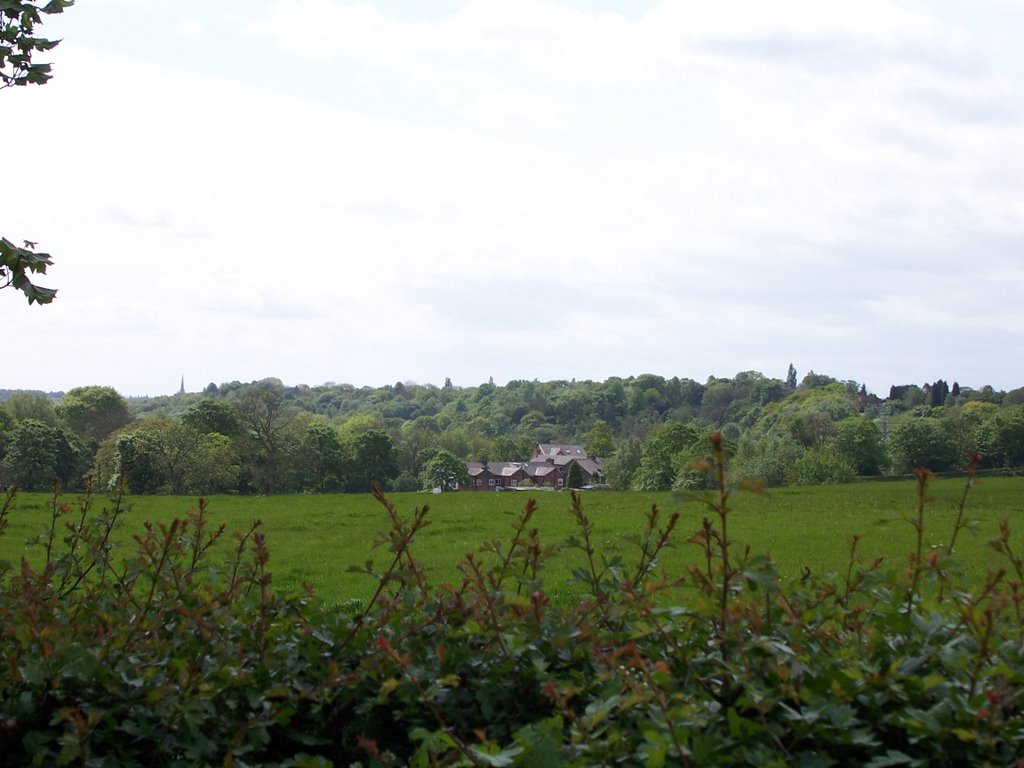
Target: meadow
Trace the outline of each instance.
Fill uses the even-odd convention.
[[[771,556],[783,578],[843,571],[849,558],[849,539],[858,534],[857,558],[865,563],[882,556],[887,567],[904,568],[916,538],[910,522],[917,504],[914,481],[778,488],[761,495],[742,492],[733,495],[729,534],[735,546]],[[328,604],[367,599],[377,586],[370,575],[348,571],[371,560],[382,570],[390,560],[386,547],[373,546],[388,527],[386,512],[371,495],[336,494],[260,497],[214,496],[208,499],[209,521],[227,528],[219,550],[228,558],[233,535],[246,531],[257,518],[267,539],[274,588],[288,593],[308,582]],[[429,526],[419,534],[413,551],[435,585],[459,580],[458,564],[468,552],[479,552],[482,542],[507,539],[528,497],[535,498],[539,506],[534,521],[544,544],[562,548],[546,563],[545,576],[551,595],[568,599],[583,592],[570,576],[583,562],[580,551],[562,546],[579,532],[571,513],[569,492],[508,492],[502,493],[390,494],[398,514],[409,518],[417,506],[429,505]],[[707,512],[702,503],[676,493],[599,492],[582,492],[583,509],[592,522],[597,550],[605,559],[622,558],[625,573],[635,566],[638,549],[631,539],[643,530],[645,512],[656,504],[666,520],[674,512],[681,514],[671,548],[664,553],[658,566],[674,576],[701,560],[701,550],[687,541]],[[959,535],[956,548],[964,575],[976,582],[987,570],[1004,565],[987,544],[997,534],[999,520],[1009,519],[1017,551],[1024,550],[1024,478],[988,478],[976,481],[968,496],[966,515],[971,527]],[[48,527],[52,500],[48,494],[21,493],[8,517],[8,527],[0,538],[0,559],[16,563],[23,555],[38,563],[43,547],[29,542]],[[196,506],[196,498],[167,496],[127,497],[116,546],[126,553],[145,522],[167,523]],[[926,516],[925,541],[929,547],[945,546],[953,530],[964,480],[934,480]],[[82,497],[69,493],[60,500],[74,509]],[[107,499],[97,498],[96,505],[109,504]]]

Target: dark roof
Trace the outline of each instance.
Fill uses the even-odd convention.
[[[541,455],[546,456],[584,457],[587,455],[583,447],[577,444],[548,444],[540,443],[534,451],[535,456]]]

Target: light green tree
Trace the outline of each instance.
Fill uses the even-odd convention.
[[[833,447],[859,475],[878,475],[889,465],[889,458],[878,426],[868,418],[861,416],[854,416],[839,421],[835,426],[835,436]]]
[[[54,401],[49,397],[44,395],[24,392],[18,392],[11,395],[6,402],[6,407],[11,416],[17,421],[25,419],[34,419],[42,422],[52,427],[57,425],[57,416]]]
[[[828,446],[817,450],[805,450],[794,463],[793,472],[796,484],[803,485],[837,484],[852,482],[856,479],[856,471],[847,458],[832,446]]]
[[[699,437],[690,425],[676,424],[663,424],[649,437],[644,447],[640,465],[632,480],[633,489],[644,491],[669,490],[675,481],[677,470],[674,460],[675,456],[689,448]]]
[[[635,438],[628,438],[608,461],[605,468],[608,483],[614,488],[620,490],[627,490],[631,488],[633,478],[640,465],[642,457],[642,444]]]
[[[583,439],[582,445],[585,451],[590,455],[602,458],[608,458],[614,455],[616,447],[614,434],[607,422],[601,419],[597,419],[590,430],[586,434]]]
[[[196,472],[194,477],[195,489],[201,493],[219,493],[231,490],[237,487],[241,471],[238,451],[233,441],[227,436],[214,432],[203,436],[197,448]]]
[[[469,479],[466,464],[460,459],[449,451],[441,450],[426,463],[421,474],[424,487],[429,488],[439,488],[443,491],[456,490],[460,483],[466,483]]]

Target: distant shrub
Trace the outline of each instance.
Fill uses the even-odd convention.
[[[717,489],[693,497],[707,512],[688,542],[704,553],[700,565],[673,575],[659,569],[659,554],[671,544],[680,516],[647,510],[631,562],[599,553],[579,495],[571,496],[578,535],[558,549],[542,541],[532,523],[537,505],[528,500],[507,541],[488,542],[461,562],[459,582],[432,586],[412,546],[429,520],[425,505],[403,517],[379,489],[375,492],[391,523],[378,542],[385,563],[354,566],[378,584],[371,600],[327,607],[311,593],[280,595],[271,588],[268,549],[257,524],[228,541],[222,529],[212,529],[205,503],[169,525],[148,525],[127,561],[113,557],[110,534],[122,513],[120,498],[98,509],[88,497],[76,506],[52,500],[50,529],[40,537],[44,564],[2,565],[0,609],[0,749],[7,765],[157,766],[206,765],[319,767],[334,766],[834,765],[907,766],[1012,765],[1024,757],[1024,657],[1024,566],[1005,522],[992,545],[1005,566],[973,585],[957,579],[953,554],[974,472],[972,464],[947,545],[925,552],[924,535],[930,473],[919,470],[916,510],[908,519],[918,536],[905,569],[861,561],[854,537],[843,573],[783,584],[767,558],[735,551],[728,536],[732,491],[720,436],[713,436],[710,450]],[[546,560],[574,556],[576,601],[553,601],[543,576]],[[0,511],[0,528],[14,507],[11,494]]]
[[[421,482],[417,477],[407,472],[403,472],[397,476],[394,480],[390,481],[389,486],[390,490],[397,493],[404,493],[417,491],[421,489]]]
[[[857,472],[848,459],[832,447],[828,447],[818,450],[805,450],[793,464],[793,475],[796,483],[802,485],[847,483],[857,480]]]
[[[794,465],[806,450],[791,438],[787,437],[767,437],[757,441],[745,440],[741,441],[734,465],[737,476],[744,477],[757,478],[770,487],[777,487],[794,483],[796,479]]]

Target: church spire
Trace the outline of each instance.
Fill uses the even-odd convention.
[[[183,375],[182,375],[180,388],[178,392],[178,394],[185,394],[184,377]]]

